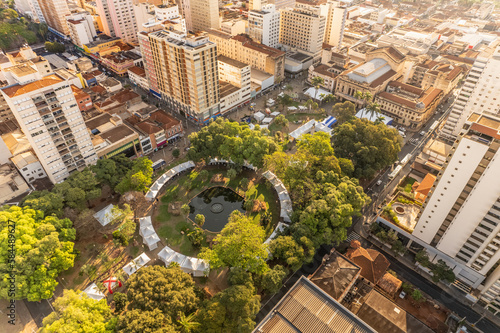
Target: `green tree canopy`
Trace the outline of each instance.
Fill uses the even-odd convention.
[[[68,290],[64,290],[64,294],[53,303],[54,312],[48,315],[43,321],[42,333],[47,333],[52,332],[57,333],[64,332],[85,333],[89,332],[100,333],[109,333],[114,332],[115,320],[112,318],[111,311],[105,299],[98,301],[90,298],[84,293],[80,291]]]
[[[263,243],[265,239],[265,232],[263,228],[248,217],[237,211],[233,211],[230,216],[228,222],[219,234],[215,237],[213,249],[203,248],[198,257],[208,260],[212,269],[216,269],[224,267],[231,267],[242,268],[253,273],[262,273],[267,269],[267,265],[265,261],[268,255],[266,249],[266,244]]]
[[[96,165],[92,166],[92,170],[95,174],[97,181],[102,184],[106,184],[110,186],[114,189],[132,167],[132,161],[123,154],[119,154],[108,159],[101,159],[97,161]]]
[[[0,277],[0,299],[27,299],[31,301],[38,301],[52,297],[57,283],[55,279],[59,273],[73,266],[75,257],[73,253],[73,241],[75,237],[75,231],[72,227],[72,222],[68,219],[60,219],[54,216],[44,217],[43,213],[26,207],[22,208],[15,206],[0,211]],[[15,239],[15,257],[13,270],[15,277],[16,292],[13,296],[8,294],[9,287],[9,273],[12,267],[9,261],[9,243],[11,239]],[[8,236],[15,224],[14,238]]]
[[[286,276],[288,272],[282,265],[277,265],[271,269],[270,269],[263,274],[261,278],[260,285],[263,290],[269,294],[273,294],[279,291],[282,286],[282,281]]]
[[[343,103],[338,103],[333,106],[332,111],[333,115],[337,118],[337,124],[340,125],[350,120],[355,117],[356,111],[355,105],[351,102],[347,101]]]
[[[337,127],[333,136],[334,149],[338,157],[350,159],[353,163],[354,167],[354,176],[358,178],[363,178],[368,179],[374,176],[376,172],[392,164],[397,160],[399,151],[401,150],[401,139],[397,131],[381,123],[374,123],[365,119],[354,118],[349,121]]]
[[[188,158],[197,162],[203,160],[208,163],[213,158],[229,159],[242,166],[245,161],[259,168],[263,166],[264,156],[272,153],[278,149],[278,147],[272,138],[263,134],[262,131],[252,130],[246,125],[231,122],[222,118],[218,118],[209,125],[190,135],[191,148],[188,152]]]
[[[46,216],[51,215],[61,216],[64,205],[64,200],[61,194],[57,193],[49,192],[47,189],[42,191],[34,191],[24,198],[21,206],[28,206],[36,210],[42,211]]]
[[[260,297],[254,294],[254,289],[243,285],[236,285],[228,288],[217,294],[203,305],[205,306],[200,309],[197,322],[201,323],[200,332],[209,333],[235,333],[233,332],[243,333],[252,332],[255,325],[254,319],[260,308]]]
[[[48,52],[59,53],[65,52],[65,45],[57,42],[47,42],[49,41],[45,42],[45,47]]]
[[[283,262],[293,271],[295,271],[301,267],[303,263],[311,262],[314,254],[314,244],[307,237],[303,236],[301,240],[297,241],[291,236],[279,236],[270,242],[269,248],[274,258],[279,259]]]
[[[129,191],[137,191],[144,192],[148,190],[148,185],[150,185],[152,181],[153,170],[152,167],[152,161],[147,157],[143,157],[136,159],[132,162],[132,166],[125,176],[115,188],[116,191],[122,194]]]
[[[143,268],[133,275],[130,278],[126,283],[127,289],[127,295],[132,307],[144,311],[151,311],[158,309],[171,319],[175,319],[182,313],[188,313],[196,307],[198,300],[194,290],[194,282],[191,276],[185,273],[178,267],[166,268],[162,266],[149,266]]]
[[[151,311],[143,311],[138,309],[134,309],[123,314],[119,317],[116,326],[116,331],[120,333],[173,333],[177,332],[170,318],[165,316],[158,308]]]

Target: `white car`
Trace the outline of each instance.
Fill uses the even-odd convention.
[[[382,184],[382,180],[378,180],[376,183],[377,187],[378,186]]]
[[[406,294],[403,290],[399,295],[400,298],[403,299],[405,298]]]
[[[420,134],[422,136],[423,136],[427,133],[425,131],[421,131]]]

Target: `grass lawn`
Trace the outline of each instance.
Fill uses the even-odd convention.
[[[209,175],[206,180],[196,176],[197,172],[194,171],[180,178],[170,185],[165,191],[160,200],[161,203],[155,215],[154,219],[160,223],[157,232],[160,238],[164,239],[168,245],[175,250],[190,256],[196,256],[200,249],[194,247],[188,238],[187,233],[194,228],[193,224],[186,220],[185,216],[175,216],[168,212],[168,204],[179,201],[183,204],[189,203],[192,197],[197,195],[204,190],[217,184],[209,182],[216,173],[222,173],[225,177],[225,183],[219,185],[230,187],[248,200],[257,199],[266,203],[267,210],[271,212],[272,220],[265,228],[267,237],[271,234],[279,218],[279,208],[278,204],[275,200],[272,188],[265,185],[264,178],[254,186],[253,181],[255,181],[255,173],[247,171],[242,172],[238,176],[231,180],[227,176],[227,171],[222,169],[215,169],[207,168]],[[263,212],[249,213],[249,215],[255,223],[260,223]],[[239,186],[240,182],[242,178],[247,178],[251,181],[249,187],[246,191]],[[207,242],[214,238],[215,234],[211,233],[207,233]]]
[[[406,177],[402,184],[402,188],[403,187],[405,192],[410,193],[411,193],[412,187],[412,185],[417,181],[414,178],[410,177]]]
[[[285,116],[290,122],[300,121],[304,120],[308,118],[310,119],[321,120],[325,117],[325,114],[321,113],[292,113],[294,114],[289,114]]]

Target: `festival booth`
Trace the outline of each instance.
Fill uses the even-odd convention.
[[[113,220],[115,216],[114,215],[112,211],[112,210],[114,206],[113,204],[110,204],[104,208],[93,215],[95,219],[99,221],[99,223],[103,226],[105,226]]]
[[[101,300],[101,299],[105,298],[105,295],[100,291],[95,283],[92,283],[83,291],[88,297],[93,299],[97,301]]]
[[[145,253],[142,253],[142,254],[123,267],[124,272],[128,275],[130,276],[131,275],[144,266],[151,260]]]

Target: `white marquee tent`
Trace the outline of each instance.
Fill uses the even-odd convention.
[[[151,259],[144,253],[142,253],[142,254],[123,267],[123,269],[129,276],[136,272],[139,269],[147,264]]]
[[[83,291],[88,297],[98,301],[104,298],[105,296],[98,288],[96,284],[94,283],[92,283]]]
[[[110,204],[104,208],[93,215],[100,223],[102,226],[106,226],[109,223],[114,219],[114,216],[112,212],[112,208],[115,206],[112,204]]]

